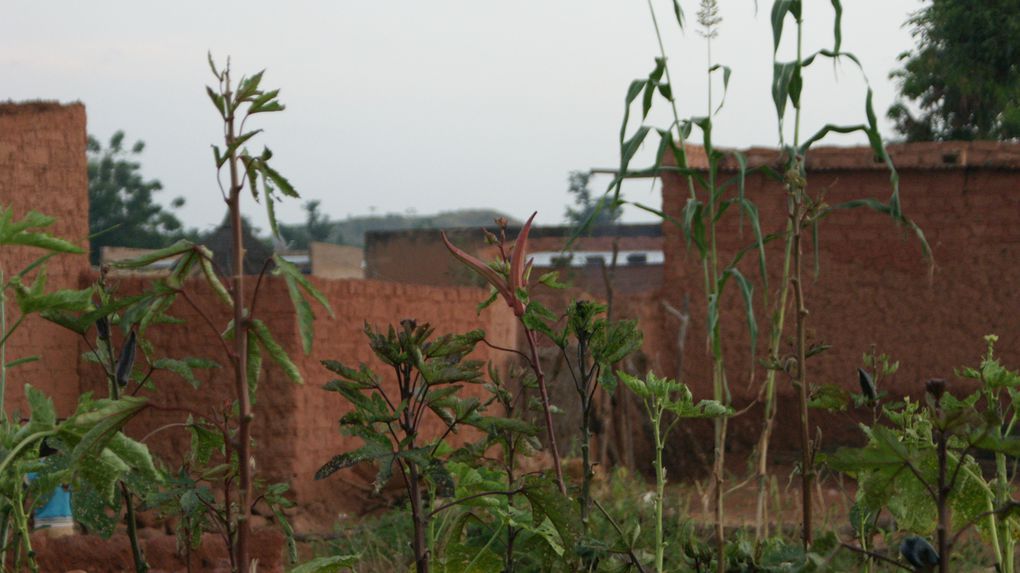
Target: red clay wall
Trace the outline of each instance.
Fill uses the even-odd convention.
[[[810,361],[810,383],[836,383],[857,392],[856,369],[872,344],[901,362],[891,393],[919,393],[924,380],[933,377],[953,378],[954,368],[977,364],[986,344],[981,337],[991,332],[1000,335],[999,354],[1009,365],[1020,366],[1020,234],[1020,145],[964,143],[892,146],[893,157],[900,166],[902,209],[923,228],[934,251],[936,266],[932,281],[918,242],[884,216],[868,210],[839,211],[821,224],[818,280],[811,279],[812,255],[808,249],[805,266],[809,341],[831,344],[833,348]],[[710,364],[705,351],[704,299],[700,264],[673,226],[665,225],[666,275],[664,294],[676,306],[689,295],[692,318],[684,358],[685,379],[700,397],[711,396]],[[872,161],[870,150],[858,149],[819,149],[808,163],[809,191],[825,190],[829,205],[860,197],[888,198],[889,174]],[[724,348],[735,401],[746,404],[753,396],[765,371],[757,367],[755,383],[749,386],[749,350],[741,298],[734,285],[729,285],[723,304]],[[756,174],[748,179],[747,194],[758,205],[766,234],[784,229],[785,196],[778,184]],[[797,445],[792,385],[780,376],[780,412],[775,443],[778,448]],[[818,415],[828,446],[857,437],[849,417]],[[663,197],[665,212],[677,218],[687,198],[686,181],[667,175]],[[729,255],[753,240],[747,227],[740,236],[733,216],[720,227],[720,250]],[[730,433],[734,447],[750,447],[758,437],[759,420],[751,415],[735,420]],[[768,250],[771,290],[778,289],[782,247],[777,240]],[[675,371],[674,354],[659,349],[660,369]],[[755,302],[761,332],[767,332],[766,312],[761,308],[759,280]],[[775,151],[751,150],[752,164],[775,159]],[[758,276],[751,256],[740,266],[746,277]],[[759,336],[759,356],[764,355],[766,333]],[[665,332],[675,333],[675,322],[668,318]],[[662,338],[663,344],[675,345],[675,334]],[[786,339],[792,338],[792,322],[787,321]]]
[[[13,207],[14,219],[20,219],[27,211],[36,210],[57,218],[49,233],[73,241],[87,249],[88,217],[86,158],[86,120],[84,107],[80,104],[63,105],[39,102],[22,104],[0,103],[0,208]],[[8,342],[7,360],[40,354],[41,360],[10,369],[7,384],[6,412],[26,411],[23,394],[24,383],[30,383],[53,397],[59,413],[64,416],[73,410],[77,393],[77,342],[74,334],[33,316],[28,318]],[[80,274],[88,268],[87,255],[62,255],[51,259],[47,264],[49,288],[72,288],[77,286]],[[43,252],[38,249],[18,247],[0,247],[0,267],[6,276],[18,272]],[[9,302],[7,309],[8,323],[17,316],[14,304]]]
[[[334,307],[335,319],[317,308],[313,354],[303,357],[294,313],[283,282],[272,278],[263,284],[255,316],[267,322],[276,339],[298,364],[306,381],[304,386],[293,385],[275,365],[266,360],[255,406],[257,453],[262,478],[290,482],[295,498],[311,516],[319,518],[335,517],[338,512],[356,512],[376,502],[368,499],[367,486],[374,474],[359,470],[346,471],[320,483],[313,480],[314,472],[334,455],[357,448],[361,440],[339,435],[337,420],[349,409],[339,395],[320,388],[333,377],[319,362],[323,359],[336,359],[348,364],[369,363],[385,378],[389,374],[372,355],[362,330],[365,322],[381,328],[407,317],[434,324],[439,334],[483,328],[494,344],[510,346],[517,335],[512,313],[496,306],[476,316],[475,305],[486,296],[484,290],[462,287],[434,287],[372,281],[312,279]],[[149,333],[160,355],[175,357],[198,356],[225,362],[219,341],[191,307],[179,299],[170,312],[188,323],[154,327]],[[151,398],[160,408],[185,408],[202,413],[231,399],[232,375],[228,367],[203,377],[206,383],[197,390],[173,375],[155,376],[158,391]],[[148,445],[173,466],[188,449],[188,434],[179,427],[171,427],[149,438]],[[132,421],[128,431],[137,438],[168,424],[182,421],[188,415],[181,411],[149,411]],[[105,393],[105,383],[99,370],[83,363],[82,389]],[[196,305],[210,310],[223,308],[202,285],[192,283]],[[117,278],[121,294],[137,293],[148,285],[145,278]],[[223,310],[209,313],[216,325],[225,325],[230,317]],[[474,358],[504,360],[504,355],[495,356],[482,346]]]
[[[365,253],[366,277],[370,278],[418,284],[443,285],[463,285],[482,284],[475,274],[451,256],[441,240],[439,230],[422,230],[371,232],[367,235]],[[576,251],[612,251],[614,238],[617,238],[619,250],[662,250],[663,240],[659,229],[646,225],[624,225],[618,237],[613,236],[618,230],[612,227],[594,230],[594,235],[579,238],[572,247]],[[613,281],[615,292],[622,294],[648,293],[659,289],[663,281],[662,265],[624,266],[620,264]],[[597,264],[584,267],[572,267],[561,271],[561,279],[594,295],[605,296],[604,280],[601,269]],[[529,234],[529,252],[562,251],[573,229],[565,227],[536,227]],[[495,249],[486,245],[482,229],[455,229],[448,233],[452,242],[467,252],[486,260],[496,256]],[[511,229],[508,233],[510,240],[516,236],[517,229]]]

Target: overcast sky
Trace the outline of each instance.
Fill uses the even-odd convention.
[[[182,212],[187,225],[205,228],[220,221],[225,210],[216,187],[210,147],[219,134],[218,118],[203,89],[212,79],[205,60],[208,49],[220,60],[231,54],[236,75],[268,69],[262,85],[279,88],[287,110],[259,122],[277,165],[306,199],[318,199],[333,219],[373,212],[434,212],[459,208],[496,208],[521,219],[537,208],[541,224],[562,222],[568,171],[616,165],[624,95],[630,80],[648,74],[659,51],[645,0],[340,0],[140,2],[136,0],[68,1],[7,0],[0,21],[0,99],[80,100],[87,106],[89,132],[104,141],[118,128],[147,143],[143,161],[144,175],[163,181],[162,203],[181,195],[188,201]],[[712,50],[717,62],[733,68],[726,105],[716,120],[716,144],[729,146],[776,145],[777,129],[770,91],[772,53],[769,0],[730,0],[720,0],[723,23]],[[901,25],[920,0],[844,0],[843,48],[858,54],[875,92],[875,107],[881,117],[896,94],[888,75],[899,53],[912,47],[910,32]],[[803,123],[808,134],[825,123],[859,123],[864,117],[865,83],[853,65],[833,66],[827,60],[814,65],[805,78]],[[664,32],[681,115],[704,115],[706,104],[706,42],[693,31],[697,0],[680,0],[688,13],[689,31],[681,35],[672,17],[671,0],[653,0]],[[805,51],[832,47],[833,11],[829,0],[805,0]],[[657,203],[656,192],[648,181],[629,185],[629,197]],[[301,201],[291,200],[277,209],[282,221],[302,221]],[[794,33],[789,24],[780,53],[792,60]],[[646,123],[665,126],[666,115],[653,112]],[[650,141],[638,162],[649,163],[655,144]],[[859,143],[861,138],[833,139],[838,144]],[[643,220],[639,214],[627,212],[627,220]]]

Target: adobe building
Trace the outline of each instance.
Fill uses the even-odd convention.
[[[88,206],[86,156],[86,116],[84,106],[79,103],[65,105],[49,102],[0,103],[0,208],[12,208],[16,221],[34,209],[55,218],[55,223],[45,231],[88,249]],[[9,371],[6,393],[6,412],[28,413],[23,391],[24,384],[29,383],[53,397],[59,415],[66,415],[73,411],[77,400],[79,352],[77,335],[53,324],[32,318],[7,341],[7,361],[38,354],[39,360],[21,365]],[[82,275],[90,270],[87,256],[60,255],[47,261],[48,288],[78,288]],[[6,280],[44,253],[37,249],[0,246],[0,268]],[[7,305],[8,329],[16,316],[12,299]]]
[[[323,359],[335,359],[353,365],[364,362],[386,376],[369,347],[363,331],[366,322],[381,328],[409,317],[436,325],[438,334],[483,329],[494,344],[512,346],[518,331],[513,315],[496,306],[478,315],[474,307],[487,293],[475,287],[435,286],[313,276],[309,278],[331,303],[333,318],[317,305],[313,354],[303,355],[296,315],[283,280],[272,277],[264,279],[257,312],[298,366],[305,385],[294,384],[269,359],[263,362],[255,411],[255,438],[260,480],[290,482],[293,498],[302,508],[298,530],[329,529],[339,513],[356,512],[380,501],[371,495],[372,472],[353,469],[323,481],[314,481],[314,472],[333,456],[360,446],[360,440],[339,434],[337,421],[350,409],[338,394],[321,389],[334,376],[319,363]],[[86,160],[86,114],[82,104],[0,104],[0,206],[13,208],[15,220],[34,209],[57,219],[48,231],[88,249],[88,202]],[[180,424],[189,412],[205,414],[232,401],[233,377],[215,334],[195,309],[179,299],[169,311],[185,323],[153,326],[148,332],[158,357],[200,357],[220,362],[224,367],[199,374],[203,384],[197,389],[174,375],[159,370],[154,376],[155,392],[140,392],[162,410],[148,409],[129,423],[125,431],[136,438],[147,437],[146,444],[171,468],[176,468],[189,447],[190,436]],[[90,347],[80,336],[32,315],[8,342],[7,361],[35,354],[41,359],[8,370],[6,413],[27,412],[22,389],[28,382],[52,397],[61,416],[72,413],[81,392],[104,396],[108,388],[103,370],[81,357]],[[48,288],[87,288],[98,276],[85,255],[59,255],[47,261]],[[192,279],[191,298],[222,328],[230,319],[229,312],[200,279]],[[0,247],[0,269],[7,273],[20,271],[41,252],[25,247]],[[151,272],[130,276],[112,276],[110,282],[120,296],[141,293],[152,285]],[[332,274],[353,274],[349,268],[357,253],[326,253],[324,267]],[[504,355],[481,347],[473,359],[503,361]],[[14,321],[18,311],[12,299],[6,305],[7,317]],[[424,430],[435,431],[435,421]]]
[[[971,388],[953,373],[963,366],[977,366],[986,347],[985,334],[998,334],[997,356],[1014,369],[1020,365],[1020,145],[994,142],[947,142],[893,145],[888,148],[899,173],[903,212],[923,229],[933,253],[934,267],[929,266],[917,238],[882,214],[863,208],[837,211],[820,223],[818,273],[815,278],[811,240],[805,242],[804,271],[809,343],[830,344],[831,349],[809,360],[809,383],[835,383],[859,393],[856,369],[871,346],[900,362],[900,369],[885,387],[892,395],[920,395],[927,378],[949,378],[952,390],[964,395]],[[703,346],[706,335],[701,267],[696,254],[687,252],[680,230],[666,224],[664,238],[665,262],[663,296],[676,305],[689,298],[691,315],[682,369],[684,379],[700,397],[711,395],[711,365]],[[824,192],[824,201],[832,206],[862,197],[887,201],[891,192],[889,171],[864,147],[811,149],[806,165],[809,194]],[[752,401],[766,372],[759,365],[751,379],[750,351],[742,299],[732,284],[723,299],[723,343],[731,389],[739,407]],[[782,232],[786,223],[786,196],[782,185],[759,172],[747,175],[746,194],[759,208],[764,234]],[[799,445],[794,389],[788,379],[781,375],[776,448]],[[822,426],[824,448],[859,439],[852,416],[812,414]],[[745,220],[741,231],[737,216],[726,216],[718,229],[722,262],[754,240]],[[765,356],[769,309],[762,308],[762,286],[755,257],[746,256],[738,268],[756,283],[755,307],[759,328],[757,356]],[[679,219],[689,193],[686,180],[674,174],[664,175],[663,210]],[[760,418],[745,415],[734,420],[730,433],[733,448],[750,448],[757,438]],[[780,240],[768,244],[769,288],[775,301],[783,250]],[[764,165],[781,167],[776,149],[747,149],[748,168]],[[676,372],[676,345],[649,349],[664,372]],[[664,314],[659,326],[661,341],[675,341],[678,321]],[[706,168],[704,152],[691,148],[691,166]],[[788,313],[785,338],[792,341],[794,329],[792,314]],[[737,171],[735,160],[723,164],[729,176]],[[791,343],[785,343],[783,354],[791,354]]]
[[[624,295],[658,292],[662,285],[664,262],[662,226],[658,224],[602,226],[577,239],[568,251],[563,251],[576,229],[564,226],[546,226],[536,223],[529,233],[528,257],[532,260],[536,274],[558,269],[560,280],[603,300],[606,296],[606,272],[613,267],[612,260],[616,248],[616,263],[611,285],[615,292]],[[366,233],[365,258],[366,278],[409,283],[436,285],[481,285],[479,277],[450,255],[441,238],[441,231],[434,228],[391,231],[370,231]],[[487,228],[462,228],[445,230],[451,242],[472,255],[488,260],[496,256],[495,248],[485,243],[485,232],[499,232],[495,226]],[[507,229],[507,236],[512,240],[519,230],[519,226]]]

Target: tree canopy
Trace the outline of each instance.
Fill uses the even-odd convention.
[[[126,148],[124,131],[116,131],[105,149],[94,137],[89,136],[87,145],[88,167],[90,250],[92,262],[98,265],[101,246],[145,248],[160,248],[184,235],[182,223],[173,213],[154,201],[154,194],[162,190],[162,185],[157,179],[147,180],[141,173],[141,165],[138,160],[146,145],[141,140]],[[178,197],[171,202],[171,208],[178,208],[183,205],[185,199]]]
[[[1015,0],[933,0],[911,16],[907,22],[917,43],[916,49],[899,55],[903,66],[890,75],[898,81],[902,100],[895,103],[888,112],[899,133],[909,141],[967,140],[982,139],[1004,140],[1020,137],[1020,3]],[[916,116],[911,111],[911,107],[919,110]]]
[[[568,193],[573,196],[574,202],[573,206],[568,205],[564,216],[570,224],[579,226],[585,224],[594,211],[599,207],[599,198],[595,198],[589,186],[591,175],[585,172],[576,171],[569,173],[568,184]],[[622,207],[614,205],[607,199],[591,223],[595,227],[615,223],[622,216]]]

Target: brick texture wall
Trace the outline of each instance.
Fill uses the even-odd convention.
[[[889,389],[893,394],[919,394],[926,378],[949,377],[962,393],[964,382],[954,379],[954,368],[977,364],[985,346],[982,336],[991,332],[1000,335],[999,353],[1008,365],[1020,366],[1020,266],[1020,146],[993,143],[893,145],[891,154],[900,168],[902,209],[925,230],[937,263],[931,278],[918,242],[881,214],[861,209],[835,213],[821,224],[819,257],[820,277],[812,279],[812,254],[808,243],[805,267],[809,342],[832,344],[832,349],[810,360],[809,382],[836,383],[857,392],[856,369],[872,344],[902,363]],[[711,395],[710,362],[705,351],[704,301],[700,263],[674,228],[665,224],[666,276],[663,295],[677,307],[688,296],[692,316],[682,371],[698,396]],[[807,165],[810,191],[824,190],[829,205],[864,196],[886,200],[890,191],[888,175],[864,148],[814,150]],[[730,382],[737,404],[752,401],[765,371],[759,367],[750,383],[750,357],[741,297],[732,283],[722,303],[724,344]],[[785,223],[785,194],[778,184],[759,175],[748,178],[747,194],[760,208],[764,233],[781,231]],[[777,448],[794,447],[798,442],[792,385],[780,376],[780,411],[775,442]],[[828,446],[856,439],[858,433],[850,416],[815,414]],[[718,232],[723,261],[754,239],[747,228],[737,230],[737,217],[728,217]],[[665,372],[676,372],[675,354],[663,345],[675,346],[676,320],[662,316],[662,346],[649,349]],[[750,448],[757,438],[760,420],[751,414],[734,420],[730,434],[734,448]],[[687,197],[686,182],[669,175],[664,180],[664,210],[678,218]],[[771,291],[778,289],[783,247],[776,240],[768,249]],[[776,151],[749,150],[751,165],[775,161]],[[760,303],[761,281],[756,279],[756,311],[762,333],[767,331],[766,314]],[[746,277],[757,277],[756,262],[749,256],[740,266]],[[764,355],[766,334],[759,336],[759,356]],[[792,339],[793,319],[787,321],[787,339]]]
[[[441,240],[440,231],[430,229],[400,231],[370,232],[366,235],[365,264],[366,278],[430,285],[464,285],[481,284],[480,278],[452,257]],[[663,240],[660,230],[650,225],[624,225],[619,228],[611,227],[594,230],[592,236],[581,237],[574,243],[573,250],[611,252],[616,237],[619,250],[662,250]],[[642,294],[658,291],[663,281],[663,266],[656,264],[637,266],[624,266],[622,260],[613,279],[615,293],[625,295]],[[605,282],[601,267],[595,264],[582,267],[573,267],[560,271],[561,280],[600,297],[606,296]],[[536,227],[531,230],[529,237],[529,252],[558,252],[563,248],[574,229],[567,227]],[[455,229],[448,232],[451,241],[465,251],[486,260],[496,257],[495,249],[485,244],[484,234],[481,229]],[[519,229],[510,229],[507,234],[511,239],[515,237]]]
[[[0,208],[12,207],[17,220],[33,209],[54,217],[57,222],[47,230],[51,233],[87,248],[88,218],[86,159],[86,120],[84,107],[80,104],[61,105],[54,103],[37,102],[21,104],[0,103]],[[7,383],[6,412],[26,412],[23,391],[24,383],[30,383],[53,397],[59,414],[66,415],[73,410],[77,393],[77,336],[32,315],[8,342],[7,361],[37,354],[42,359],[10,370]],[[77,287],[80,274],[88,268],[88,258],[83,255],[62,255],[51,259],[47,264],[49,288],[72,288]],[[43,252],[38,249],[0,246],[0,268],[7,277],[21,270]],[[8,325],[17,315],[13,301],[7,305]]]
[[[334,375],[319,364],[322,359],[335,359],[348,364],[369,363],[388,383],[395,383],[371,352],[362,330],[366,322],[381,329],[406,317],[432,323],[440,334],[483,328],[494,345],[510,346],[516,337],[516,323],[508,310],[494,306],[477,316],[474,306],[486,296],[483,290],[464,287],[435,287],[371,281],[312,279],[332,304],[335,319],[318,308],[313,353],[303,356],[296,320],[284,282],[272,278],[263,284],[255,316],[266,322],[277,340],[298,364],[306,382],[302,387],[292,383],[266,358],[255,407],[257,454],[262,479],[290,482],[296,500],[318,527],[328,527],[337,512],[356,512],[381,502],[367,493],[374,473],[366,467],[347,470],[319,483],[313,480],[314,472],[334,455],[360,447],[360,440],[340,435],[337,422],[349,408],[340,395],[321,389]],[[148,410],[130,423],[129,433],[138,437],[187,418],[183,408],[203,414],[232,400],[233,375],[213,332],[205,326],[200,315],[181,299],[169,311],[187,324],[155,326],[149,333],[159,354],[171,357],[197,356],[219,361],[225,367],[202,376],[204,383],[198,390],[173,375],[161,374],[154,377],[157,390],[150,399],[163,410]],[[147,440],[151,449],[174,467],[188,448],[188,434],[180,427],[169,426]],[[230,319],[222,306],[201,283],[190,283],[196,305],[208,310],[215,324],[222,326]],[[106,392],[102,371],[83,363],[82,391]],[[116,278],[116,286],[122,294],[137,293],[149,285],[145,278]],[[481,345],[473,358],[503,361],[507,356],[493,353]],[[432,419],[425,431],[435,432],[440,421]],[[468,391],[481,392],[480,386]]]

